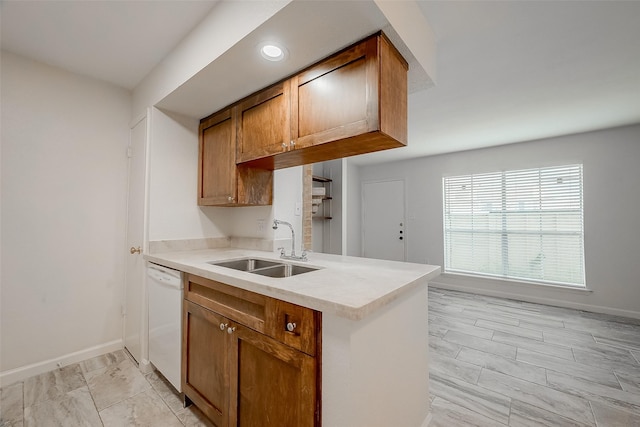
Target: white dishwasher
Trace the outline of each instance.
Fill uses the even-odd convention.
[[[148,278],[149,300],[149,358],[151,363],[165,376],[178,392],[181,392],[181,343],[182,291],[182,272],[152,263],[148,263],[147,272]]]

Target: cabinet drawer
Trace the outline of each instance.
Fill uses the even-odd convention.
[[[319,330],[321,323],[321,313],[311,309],[294,304],[278,300],[271,299],[272,303],[268,315],[266,334],[287,345],[312,356],[316,355],[316,346],[319,339]]]
[[[241,289],[222,283],[190,274],[185,274],[184,297],[187,300],[216,312],[236,322],[273,338],[289,346],[312,356],[316,354],[317,341],[320,337],[321,313],[311,309]]]
[[[186,274],[184,281],[184,298],[190,301],[207,308],[259,332],[265,333],[265,325],[267,317],[267,305],[270,298],[258,294],[194,275]]]

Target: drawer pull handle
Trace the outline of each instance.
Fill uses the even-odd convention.
[[[229,335],[233,334],[233,333],[236,329],[236,327],[229,327],[227,330],[228,334],[231,334]]]
[[[224,323],[220,323],[220,325],[219,326],[221,331],[223,331],[227,328],[228,324]]]
[[[289,332],[294,332],[295,329],[297,325],[294,323],[288,322],[290,323],[287,323],[286,327]]]

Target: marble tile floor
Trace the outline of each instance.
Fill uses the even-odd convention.
[[[430,427],[482,427],[505,426],[525,427],[534,426],[561,427],[640,427],[640,320],[605,315],[434,288],[429,289],[430,394],[433,418]]]
[[[640,427],[640,320],[622,318],[542,305],[431,288],[429,294],[430,395],[433,417],[430,427],[546,426],[551,427]],[[122,350],[39,375],[1,389],[0,427],[35,426],[212,426],[195,406],[184,409],[178,394],[162,376],[156,373],[143,375]]]
[[[195,406],[183,408],[180,396],[166,379],[156,372],[143,375],[124,351],[120,350],[27,379],[1,389],[0,427],[99,426],[111,427],[148,426],[168,427],[197,426],[209,427],[213,426]]]

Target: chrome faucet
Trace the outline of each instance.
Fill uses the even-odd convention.
[[[290,259],[294,260],[307,261],[307,255],[306,250],[303,250],[301,256],[296,256],[295,251],[295,233],[292,225],[288,222],[275,219],[274,220],[272,229],[276,230],[280,224],[288,226],[291,230],[292,240],[292,245],[291,254],[287,256],[283,247],[279,248],[280,252],[280,257],[284,259]]]

